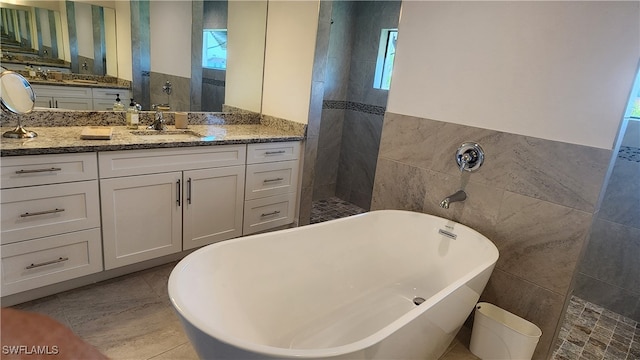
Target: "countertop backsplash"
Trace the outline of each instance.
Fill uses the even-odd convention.
[[[18,115],[6,112],[2,112],[0,119],[0,127],[7,127],[17,126],[17,120],[20,116],[22,126],[26,128],[31,127],[89,126],[125,126],[126,111],[68,111],[52,109],[46,110],[36,110],[28,114]],[[209,112],[188,112],[188,124],[193,125],[261,125],[261,114],[250,112],[229,112],[225,113]],[[140,111],[140,125],[149,125],[154,121],[155,111]],[[174,111],[163,112],[163,116],[167,125],[174,125]],[[280,119],[286,123],[290,121]]]

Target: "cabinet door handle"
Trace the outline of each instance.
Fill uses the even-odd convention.
[[[37,173],[44,172],[49,172],[60,171],[63,169],[59,168],[51,167],[53,168],[40,169],[20,170],[14,172],[17,174]]]
[[[284,178],[280,177],[279,178],[267,179],[263,180],[263,184],[264,183],[276,182],[284,180]]]
[[[59,101],[55,100],[55,108],[58,108],[58,102]]]
[[[65,208],[61,209],[56,208],[56,209],[44,211],[34,212],[31,213],[27,212],[23,214],[20,215],[20,217],[29,217],[33,216],[49,214],[63,212],[66,210],[64,209]]]
[[[265,155],[272,155],[283,154],[287,151],[283,150],[280,150],[276,151],[267,151],[266,150]]]
[[[52,100],[49,100],[49,108],[50,108],[54,107],[52,105]]]
[[[269,213],[265,213],[261,214],[261,217],[265,217],[279,214],[281,212],[277,210]]]
[[[191,204],[191,187],[192,185],[191,178],[188,178],[187,183],[187,200],[188,204]]]
[[[176,201],[178,204],[178,206],[182,205],[182,202],[180,198],[180,194],[182,191],[181,187],[180,186],[180,180],[179,180],[177,181],[176,182]]]
[[[58,263],[66,261],[70,260],[69,259],[68,257],[60,257],[58,259],[40,263],[36,264],[32,264],[26,267],[27,270],[35,268],[44,266]]]
[[[180,206],[181,206],[181,181],[179,180],[178,179],[176,183],[177,187],[177,205]]]

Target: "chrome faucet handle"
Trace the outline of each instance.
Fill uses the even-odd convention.
[[[455,158],[461,172],[466,171],[472,172],[478,170],[484,161],[484,151],[480,145],[476,143],[470,142],[466,142],[459,147],[456,152]]]

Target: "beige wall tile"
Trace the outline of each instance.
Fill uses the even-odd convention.
[[[500,258],[496,267],[500,269],[532,282],[540,286],[560,294],[567,293],[576,264],[585,238],[588,232],[591,221],[591,214],[510,192],[505,192],[501,206],[496,228],[488,234],[500,251]]]

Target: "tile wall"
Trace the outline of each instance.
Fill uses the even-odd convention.
[[[319,137],[322,115],[323,99],[325,91],[325,87],[330,85],[328,71],[328,64],[327,57],[329,45],[333,1],[320,1],[317,33],[316,38],[316,47],[314,57],[310,102],[306,138],[304,146],[304,152],[303,173],[301,183],[301,190],[299,220],[299,225],[306,225],[310,223],[311,217],[314,188],[314,184],[316,177],[316,161],[318,153]]]
[[[626,124],[623,139],[605,191],[600,210],[592,228],[588,244],[576,278],[575,295],[639,322],[640,320],[640,216],[640,135],[640,121],[630,120]]]
[[[387,112],[385,116],[373,190],[372,209],[403,209],[433,214],[454,220],[474,228],[491,239],[499,249],[500,255],[496,268],[481,298],[537,324],[543,331],[534,359],[544,359],[548,356],[583,243],[588,232],[612,151],[396,114]],[[476,141],[485,149],[486,161],[478,172],[461,174],[454,159],[455,150],[465,141]],[[439,201],[462,187],[468,192],[467,201],[453,204],[446,210],[439,207]]]
[[[172,111],[190,111],[190,95],[191,79],[184,77],[154,72],[150,72],[149,78],[150,96],[150,104],[169,104]],[[169,96],[162,90],[167,80],[170,82],[173,90]]]

